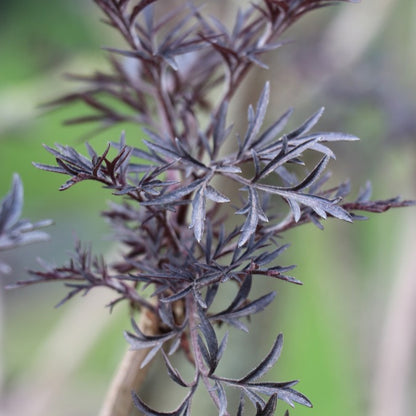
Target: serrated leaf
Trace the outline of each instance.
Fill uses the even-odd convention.
[[[358,141],[360,140],[357,136],[341,132],[317,132],[312,134],[294,139],[296,141],[301,141],[308,140],[319,137],[320,138],[319,142],[327,142],[350,141]]]
[[[290,150],[286,152],[283,146],[281,152],[276,156],[262,169],[260,173],[253,178],[252,182],[255,182],[259,180],[264,178],[274,171],[279,167],[288,162],[295,159],[299,156],[306,150],[310,148],[318,141],[318,137],[313,139],[309,140],[302,143]]]
[[[129,17],[129,23],[131,27],[134,23],[138,15],[147,7],[151,4],[155,2],[157,0],[142,0],[133,8]]]
[[[161,303],[162,302],[174,302],[185,297],[186,295],[192,291],[192,287],[191,285],[178,292],[173,295],[169,296],[170,297],[160,298]]]
[[[267,129],[265,130],[255,142],[253,142],[253,148],[257,148],[268,143],[272,140],[283,130],[291,116],[293,112],[293,108],[288,109],[282,116]]]
[[[216,172],[229,173],[235,173],[237,174],[242,172],[241,168],[240,168],[237,166],[216,166],[215,169]]]
[[[215,390],[217,394],[218,404],[218,416],[228,416],[229,414],[227,411],[228,402],[225,390],[221,383],[217,380],[215,382]]]
[[[268,220],[261,206],[258,195],[256,191],[253,187],[246,187],[249,193],[249,197],[247,205],[240,210],[235,213],[238,214],[247,214],[246,220],[241,228],[241,234],[238,243],[238,247],[242,247],[249,239],[255,232],[259,221],[260,220],[267,222]]]
[[[206,197],[211,200],[218,203],[225,203],[230,202],[230,199],[220,192],[209,185],[207,185],[206,188]]]
[[[150,362],[155,356],[161,348],[163,344],[161,343],[156,345],[146,354],[146,356],[143,360],[140,365],[140,368],[143,369],[146,365],[150,363]]]
[[[302,182],[295,186],[290,188],[289,189],[293,191],[298,191],[310,186],[317,180],[326,167],[329,160],[329,156],[324,156],[321,160]]]
[[[272,416],[275,414],[275,410],[277,405],[277,401],[278,399],[277,394],[273,394],[268,401],[264,407],[262,409],[258,404],[257,409],[256,416]]]
[[[23,186],[20,178],[18,174],[14,174],[13,177],[11,190],[9,192],[1,201],[0,206],[0,233],[9,228],[18,221],[21,215],[23,206]]]
[[[285,245],[281,246],[278,248],[269,253],[265,252],[264,252],[253,261],[257,264],[257,265],[262,266],[270,263],[276,259],[279,255],[289,247],[289,243]]]
[[[249,389],[243,387],[242,389],[248,398],[256,408],[257,409],[259,409],[259,405],[260,405],[260,409],[264,407],[266,403],[260,395]]]
[[[146,140],[143,140],[143,143],[146,144],[149,149],[155,151],[153,152],[159,153],[170,158],[175,160],[181,158],[181,156],[175,149],[169,148],[164,145],[158,144],[160,143],[150,142]]]
[[[186,383],[176,368],[173,367],[165,352],[164,352],[162,348],[162,355],[164,359],[170,378],[176,383],[183,387],[189,387],[188,383]]]
[[[141,330],[133,319],[131,319],[131,323],[134,330],[136,334],[126,331],[124,332],[124,336],[131,346],[132,349],[136,349],[151,348],[158,345],[161,345],[165,342],[171,339],[175,336],[175,332],[169,332],[165,334],[159,335],[145,335]]]
[[[368,202],[370,199],[372,192],[372,186],[370,181],[367,181],[365,187],[360,189],[359,194],[357,198],[356,202]]]
[[[203,358],[206,364],[211,368],[212,364],[212,358],[210,355],[206,345],[205,344],[200,334],[198,334],[198,347]]]
[[[22,230],[22,233],[15,237],[15,241],[12,240],[12,244],[10,246],[11,249],[14,246],[22,246],[30,244],[37,242],[47,241],[50,237],[48,233],[41,231],[33,231],[27,232],[24,230]],[[0,245],[0,249],[6,248],[8,247],[1,244]],[[15,232],[14,228],[12,232]],[[16,232],[18,231],[17,229]]]
[[[247,299],[251,290],[252,281],[252,277],[251,275],[247,275],[244,279],[235,297],[231,303],[225,311],[226,312],[230,312],[234,310],[244,303]]]
[[[255,176],[259,175],[260,171],[260,161],[256,151],[255,152],[254,147],[251,151],[253,162],[255,170]]]
[[[312,404],[306,396],[299,392],[290,388],[286,388],[284,389],[280,389],[277,394],[279,399],[284,401],[290,405],[291,407],[295,407],[293,402],[303,405],[307,407],[312,407]]]
[[[266,70],[269,69],[269,66],[267,65],[254,55],[254,53],[250,53],[246,55],[246,58],[251,62],[261,68]],[[262,51],[257,51],[257,50],[254,52],[259,53]]]
[[[217,116],[214,124],[213,135],[213,150],[212,152],[215,156],[217,152],[227,135],[226,132],[226,127],[225,127],[227,111],[228,111],[228,102],[224,101],[221,105]]]
[[[238,247],[242,247],[248,240],[250,237],[255,231],[257,227],[259,218],[258,219],[258,215],[254,209],[250,209],[248,212],[247,218],[241,229],[241,234],[238,243]]]
[[[166,193],[162,194],[161,196],[141,203],[143,205],[162,205],[176,203],[181,202],[182,198],[188,195],[197,189],[205,180],[205,178],[201,178],[185,186],[177,188],[173,191]]]
[[[195,284],[193,287],[193,292],[194,298],[197,302],[197,303],[201,308],[205,310],[207,309],[207,305],[205,302],[199,289],[198,289]]]
[[[175,328],[175,323],[173,314],[172,310],[172,306],[170,303],[164,302],[160,302],[159,307],[159,315],[161,319],[162,322],[171,329]]]
[[[209,373],[212,374],[215,370],[218,364],[217,358],[219,349],[215,331],[214,331],[213,327],[205,315],[204,311],[200,308],[198,308],[200,323],[199,327],[202,334],[205,340],[206,348],[207,346],[206,354],[207,354],[205,358],[209,367]]]
[[[201,241],[204,230],[206,211],[205,186],[201,186],[196,192],[192,201],[192,216],[191,221],[190,228],[193,228],[195,238],[199,243]]]
[[[317,142],[310,147],[310,149],[323,154],[335,160],[336,159],[336,155],[335,154],[330,148],[326,146],[321,143]]]
[[[337,191],[335,195],[336,198],[340,198],[342,199],[348,195],[350,193],[351,189],[351,185],[349,180],[346,181],[339,185]]]
[[[253,381],[260,378],[268,372],[272,368],[279,358],[282,350],[283,344],[283,335],[279,334],[270,351],[267,355],[256,368],[255,368],[243,378],[239,380],[240,383],[244,383]]]
[[[266,82],[259,99],[257,105],[255,115],[250,105],[249,110],[249,126],[243,143],[240,149],[239,154],[240,155],[251,147],[253,141],[259,132],[265,117],[270,95],[270,83]]]
[[[227,331],[222,340],[219,347],[217,355],[217,361],[219,362],[221,359],[224,353],[227,346],[229,336],[229,332]]]
[[[327,213],[337,218],[348,222],[352,222],[350,214],[343,208],[332,201],[315,195],[312,195],[287,191],[281,188],[270,185],[260,184],[253,185],[258,189],[270,193],[279,195],[289,201],[290,200],[300,203],[313,209],[317,214],[323,218],[325,218]]]
[[[306,133],[318,122],[324,111],[324,107],[321,107],[318,111],[309,118],[300,126],[296,129],[288,134],[287,133],[288,140],[291,140],[296,138]]]
[[[205,245],[204,249],[205,259],[207,265],[211,263],[212,259],[212,243],[213,241],[212,224],[208,217],[207,219],[207,229]],[[208,289],[210,288],[209,286]]]
[[[132,394],[133,402],[136,408],[140,411],[146,416],[180,416],[184,415],[186,410],[188,407],[188,398],[185,399],[177,409],[171,412],[160,412],[153,409],[146,405],[134,391]]]
[[[176,138],[175,141],[177,147],[180,151],[181,152],[180,156],[196,166],[201,168],[206,169],[206,166],[201,162],[197,160],[191,155],[178,138]]]
[[[244,404],[244,397],[242,393],[240,394],[240,398],[239,405],[237,411],[237,415],[235,416],[243,416]]]
[[[42,170],[51,172],[63,174],[67,174],[66,170],[61,167],[57,166],[41,164],[40,163],[32,162],[32,165],[37,168]]]
[[[250,302],[243,306],[233,310],[229,311],[225,311],[220,313],[213,316],[213,318],[219,318],[222,320],[234,320],[243,318],[254,314],[259,312],[263,310],[272,302],[276,295],[275,291],[267,294],[251,302]]]

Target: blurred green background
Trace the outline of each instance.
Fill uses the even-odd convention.
[[[49,230],[52,241],[0,254],[13,268],[13,273],[2,277],[0,297],[0,414],[10,416],[27,415],[79,416],[96,414],[116,366],[127,347],[121,332],[130,327],[127,309],[120,306],[110,315],[104,306],[110,299],[105,291],[75,300],[58,309],[53,307],[66,292],[60,285],[40,286],[14,291],[3,290],[6,284],[26,277],[26,269],[37,268],[37,256],[61,265],[77,238],[92,243],[96,253],[111,251],[110,231],[99,215],[111,195],[94,184],[83,183],[62,193],[57,190],[65,177],[36,170],[30,162],[50,163],[52,159],[41,144],[65,143],[82,150],[82,137],[92,126],[62,127],[62,121],[84,111],[79,105],[45,114],[39,105],[77,87],[63,78],[64,73],[87,73],[106,65],[104,47],[120,42],[99,20],[101,16],[91,1],[46,0],[15,2],[3,0],[0,4],[0,194],[4,196],[10,186],[13,172],[21,174],[25,188],[24,216],[34,221],[50,217],[56,222]],[[291,414],[302,416],[386,415],[404,416],[412,414],[415,408],[416,296],[416,225],[414,208],[386,213],[352,225],[328,221],[323,232],[309,225],[292,231],[285,237],[292,245],[281,260],[285,264],[298,264],[293,274],[305,283],[302,287],[266,281],[263,290],[278,289],[277,302],[266,313],[253,319],[254,340],[243,334],[231,339],[235,346],[227,361],[237,377],[248,368],[240,368],[241,361],[252,367],[268,350],[276,333],[283,332],[285,336],[284,352],[272,376],[280,380],[300,378],[299,389],[314,402],[314,409],[297,407]],[[344,5],[311,13],[284,36],[295,41],[268,58],[270,71],[253,73],[235,107],[234,114],[245,114],[247,105],[260,92],[262,80],[271,80],[273,95],[268,114],[271,120],[291,106],[295,107],[291,128],[324,104],[327,109],[318,128],[347,131],[360,137],[362,142],[336,145],[337,161],[331,163],[334,182],[350,177],[355,195],[368,178],[373,184],[373,199],[383,199],[398,195],[416,199],[416,82],[416,3],[406,0],[368,0],[358,5]],[[89,141],[100,149],[126,129],[128,145],[138,143],[142,136],[140,126],[113,127]],[[158,366],[151,370],[146,391],[150,397],[155,383],[165,386],[158,376]],[[215,414],[201,408],[195,414]]]

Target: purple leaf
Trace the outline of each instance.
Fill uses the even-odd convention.
[[[282,350],[283,344],[283,335],[279,334],[270,351],[260,364],[249,373],[243,378],[238,381],[241,383],[250,382],[257,379],[262,377],[265,374],[272,368],[279,358]]]
[[[19,175],[15,174],[14,173],[13,178],[12,186],[10,192],[1,200],[0,205],[0,234],[12,226],[17,222],[20,217],[22,211],[23,205],[23,186]]]
[[[165,193],[160,196],[147,201],[140,203],[143,205],[161,205],[168,204],[177,203],[181,202],[182,198],[188,195],[200,187],[205,180],[205,178],[201,178],[185,186],[178,188],[171,192]]]

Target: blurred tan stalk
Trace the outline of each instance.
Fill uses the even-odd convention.
[[[143,349],[141,350],[128,350],[125,354],[116,373],[110,386],[102,406],[99,416],[129,416],[133,408],[132,391],[137,391],[145,380],[147,373],[148,365],[141,369],[142,363],[150,349]],[[156,335],[158,332],[158,323],[150,313],[142,312],[138,326],[147,335]]]

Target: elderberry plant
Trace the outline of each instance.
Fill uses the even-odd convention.
[[[121,199],[102,214],[112,223],[116,239],[127,248],[121,260],[108,265],[103,256],[95,256],[79,243],[69,263],[61,267],[46,266],[45,271],[31,271],[32,280],[18,282],[17,286],[53,281],[63,281],[70,291],[62,302],[101,286],[114,290],[116,296],[110,307],[127,300],[133,309],[150,315],[157,324],[155,333],[145,333],[132,318],[132,330],[124,334],[133,350],[150,349],[141,366],[147,365],[159,352],[163,357],[169,378],[187,390],[179,407],[167,413],[152,409],[134,392],[134,405],[145,415],[190,415],[195,390],[201,385],[205,387],[219,415],[243,415],[245,402],[252,402],[257,416],[275,415],[277,400],[311,406],[311,402],[293,387],[298,381],[268,382],[260,380],[277,361],[282,349],[283,337],[279,333],[265,358],[253,369],[235,380],[216,371],[227,345],[228,333],[220,340],[217,331],[222,326],[248,331],[247,318],[264,310],[275,298],[275,291],[252,299],[250,290],[265,277],[302,284],[288,273],[293,267],[275,263],[288,244],[280,244],[285,231],[310,222],[323,229],[322,220],[332,217],[349,222],[362,218],[356,211],[380,212],[412,204],[398,199],[371,201],[369,184],[353,202],[344,202],[350,191],[348,181],[328,188],[329,173],[323,173],[334,153],[328,146],[333,142],[358,140],[355,136],[338,132],[312,131],[323,113],[322,108],[292,131],[284,130],[292,112],[292,108],[268,125],[264,125],[271,87],[266,82],[255,105],[248,108],[247,127],[243,133],[227,120],[229,105],[252,66],[268,69],[262,57],[283,45],[279,38],[283,32],[307,12],[343,0],[258,0],[237,11],[231,27],[213,17],[204,16],[202,9],[189,2],[166,13],[159,12],[166,4],[158,0],[94,0],[105,16],[105,22],[119,33],[125,41],[126,49],[109,48],[111,68],[109,72],[98,71],[91,76],[72,76],[85,85],[84,90],[57,99],[52,105],[65,105],[78,101],[84,102],[93,112],[67,121],[71,123],[99,122],[99,129],[126,122],[135,122],[142,126],[144,138],[124,137],[110,143],[101,155],[87,142],[85,155],[68,146],[44,147],[55,157],[56,165],[35,164],[37,168],[70,176],[60,189],[64,191],[80,181],[97,181]],[[181,351],[194,369],[194,377],[187,381],[172,363],[171,356]],[[226,282],[235,283],[236,295],[226,307],[218,308],[216,300]],[[237,410],[230,410],[227,398],[229,388],[238,389],[241,399]],[[308,153],[321,155],[317,166],[308,166]]]

